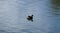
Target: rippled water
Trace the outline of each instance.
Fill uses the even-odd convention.
[[[51,0],[0,0],[0,33],[60,33],[60,25],[59,27],[60,23],[60,9],[59,11],[60,7],[60,6],[57,6],[56,8],[56,4],[53,4]],[[29,21],[26,19],[28,15],[33,15],[31,14],[35,15],[33,17],[33,22]]]

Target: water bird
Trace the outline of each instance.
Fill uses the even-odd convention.
[[[33,21],[33,15],[29,16],[28,15],[27,20],[34,22]]]

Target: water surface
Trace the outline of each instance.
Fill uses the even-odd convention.
[[[57,0],[50,1],[52,0],[0,0],[0,33],[60,33],[60,25],[59,27],[60,23],[60,9],[59,11],[60,7],[60,6],[58,6],[60,3],[53,2]],[[33,22],[29,21],[26,19],[28,15],[33,15],[31,14],[35,15],[33,17]]]

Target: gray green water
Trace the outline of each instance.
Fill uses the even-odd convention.
[[[0,0],[0,33],[60,33],[60,0]],[[33,22],[29,21],[26,19],[28,15],[33,15],[31,14],[35,15],[33,17]]]

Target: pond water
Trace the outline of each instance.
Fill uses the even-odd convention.
[[[0,0],[0,33],[60,33],[60,3],[59,3],[59,0],[58,1],[57,0],[54,0],[52,1],[52,0]],[[27,18],[27,16],[32,15],[32,14],[35,15],[33,16],[33,22],[29,21],[26,19]],[[55,2],[54,1],[55,1]]]

